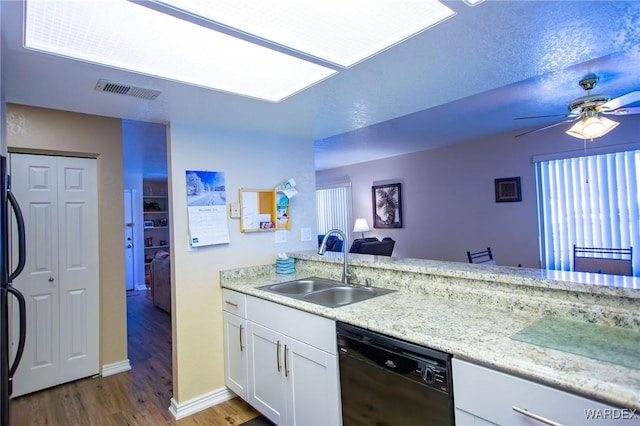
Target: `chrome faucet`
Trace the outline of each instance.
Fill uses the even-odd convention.
[[[348,271],[348,251],[349,249],[348,240],[345,234],[341,230],[337,229],[332,229],[327,232],[324,237],[318,250],[318,255],[323,255],[326,251],[326,244],[328,237],[332,234],[338,234],[342,238],[343,242],[343,268],[342,281],[344,284],[348,284],[348,277],[351,275]]]

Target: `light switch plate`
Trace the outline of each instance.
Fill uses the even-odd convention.
[[[301,241],[304,242],[312,241],[312,237],[311,228],[301,228]]]
[[[240,218],[240,204],[238,203],[230,203],[229,206],[229,214],[231,218]]]
[[[276,232],[275,230],[275,243],[286,243],[287,241],[287,236],[286,231],[281,230],[277,230]]]

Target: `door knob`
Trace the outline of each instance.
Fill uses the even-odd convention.
[[[53,277],[49,277],[48,281],[51,282],[55,281],[54,280],[54,278]]]
[[[126,246],[128,247],[126,248],[132,248],[132,245],[130,244]]]

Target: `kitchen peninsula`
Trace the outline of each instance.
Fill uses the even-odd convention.
[[[221,286],[226,289],[274,302],[334,320],[351,324],[413,343],[451,354],[456,358],[631,411],[640,409],[640,365],[629,366],[623,353],[629,346],[628,342],[614,340],[627,339],[613,332],[609,337],[612,346],[620,346],[606,359],[595,354],[553,349],[553,342],[544,341],[540,343],[520,338],[524,331],[544,320],[556,320],[579,325],[600,334],[608,330],[629,332],[634,340],[640,331],[640,278],[447,262],[350,254],[351,283],[363,284],[369,278],[374,286],[393,289],[397,291],[364,301],[336,308],[329,308],[261,290],[256,287],[267,284],[314,276],[339,280],[342,272],[342,253],[327,253],[322,257],[311,251],[289,254],[296,259],[296,274],[276,275],[274,265],[268,265],[221,271]]]

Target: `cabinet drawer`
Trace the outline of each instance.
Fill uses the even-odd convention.
[[[223,310],[232,313],[246,319],[247,314],[246,299],[246,295],[227,289],[223,289],[222,298]]]
[[[478,418],[500,425],[534,425],[543,424],[514,410],[514,406],[563,425],[593,425],[610,424],[611,419],[587,419],[588,415],[612,413],[618,412],[622,414],[625,410],[617,410],[608,405],[508,374],[454,358],[452,362],[454,401],[456,408],[456,425],[483,424]],[[620,421],[619,425],[637,423],[637,419]],[[473,424],[467,420],[474,418]],[[466,412],[461,414],[459,410]]]
[[[251,296],[247,296],[247,319],[305,343],[331,354],[337,354],[335,321],[320,316]]]

